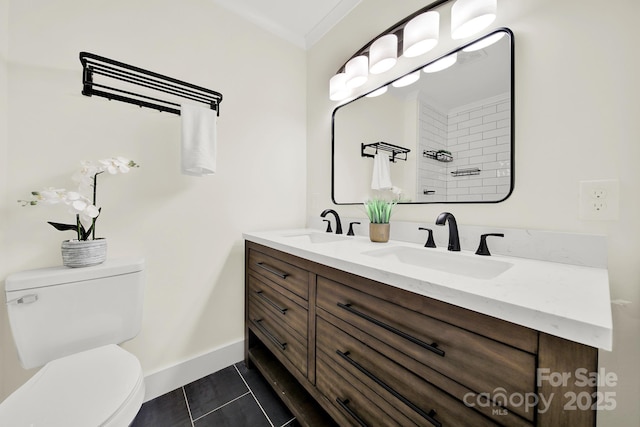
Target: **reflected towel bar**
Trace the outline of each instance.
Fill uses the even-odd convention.
[[[451,174],[455,177],[462,176],[479,175],[481,171],[481,169],[477,168],[469,168],[465,169],[459,169],[451,172]]]
[[[361,157],[374,157],[378,152],[378,150],[387,151],[391,153],[389,156],[391,162],[395,162],[397,159],[402,160],[407,160],[407,154],[412,150],[385,142],[378,142],[374,143],[368,144],[361,143]],[[375,152],[373,154],[364,152],[368,149],[375,149]],[[404,157],[398,157],[396,156],[404,154]]]

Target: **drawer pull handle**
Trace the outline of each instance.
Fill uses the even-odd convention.
[[[260,298],[280,312],[283,315],[285,315],[288,309],[287,308],[283,308],[278,305],[266,296],[264,294],[262,290],[258,291],[256,291],[256,293]]]
[[[283,279],[286,279],[289,274],[281,271],[264,263],[265,262],[258,262],[257,265],[258,266],[263,269]]]
[[[337,305],[343,309],[381,327],[414,343],[442,357],[445,357],[445,352],[439,348],[437,343],[428,344],[410,335],[374,318],[351,307],[351,304],[343,304],[338,302]]]
[[[348,362],[362,373],[375,382],[402,402],[428,421],[429,422],[436,427],[442,427],[441,423],[433,418],[436,414],[435,410],[432,410],[428,413],[425,412],[399,393],[369,371],[349,356],[349,352],[342,352],[336,349],[336,353],[341,357]]]
[[[287,343],[282,343],[263,325],[262,324],[263,319],[256,319],[258,320],[253,320],[253,322],[258,329],[263,333],[276,345],[283,351],[287,350],[286,349]]]
[[[343,401],[338,397],[337,396],[336,401],[361,427],[368,427],[366,423],[350,408],[347,406],[349,402],[349,400],[347,399]]]

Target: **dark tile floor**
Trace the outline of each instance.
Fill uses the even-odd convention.
[[[298,423],[281,401],[273,390],[257,370],[248,370],[244,362],[240,362],[145,403],[133,422],[132,427],[204,427],[208,426],[225,427],[298,427]]]

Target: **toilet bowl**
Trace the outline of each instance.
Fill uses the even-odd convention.
[[[115,344],[111,344],[72,355],[49,362],[26,383],[17,390],[0,405],[0,425],[16,427],[126,427],[132,422],[142,404],[145,390],[141,366],[136,358]]]
[[[116,345],[136,337],[141,327],[144,279],[144,261],[140,259],[109,260],[97,266],[75,269],[61,266],[20,272],[8,276],[5,282],[7,311],[19,361],[25,369],[43,366],[35,375],[0,404],[0,427],[126,427],[132,422],[142,404],[145,391],[142,369],[137,357]]]

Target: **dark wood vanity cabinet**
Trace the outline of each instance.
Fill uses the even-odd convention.
[[[246,246],[246,364],[260,370],[303,425],[316,426],[342,425],[347,426],[594,426],[596,411],[591,408],[596,396],[596,386],[576,380],[575,373],[597,372],[597,349],[582,345],[377,282],[247,241]],[[566,381],[556,381],[560,376],[568,376]]]

